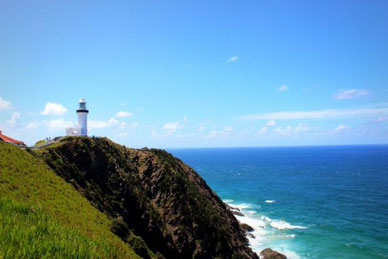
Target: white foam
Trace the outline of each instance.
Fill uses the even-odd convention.
[[[229,203],[233,203],[235,201],[231,199],[226,199],[224,200],[223,201],[223,202],[229,204]]]
[[[252,206],[251,204],[243,203],[241,204],[233,204],[232,206],[239,208],[241,210],[243,210],[251,208]]]
[[[249,215],[253,215],[256,214],[256,211],[254,210],[248,210],[245,212]]]
[[[265,216],[261,216],[261,220],[262,219],[266,221],[269,222],[272,227],[280,230],[289,229],[306,229],[307,227],[295,225],[293,225],[285,221],[279,220],[274,220],[270,218]]]
[[[252,227],[255,231],[250,232],[254,237],[253,239],[249,234],[247,237],[249,241],[249,244],[253,251],[259,255],[262,250],[269,246],[274,250],[280,252],[286,256],[291,259],[299,259],[300,257],[289,249],[283,245],[281,246],[276,246],[272,247],[271,244],[273,240],[285,238],[295,238],[296,234],[281,235],[277,235],[275,229],[282,230],[280,229],[285,229],[306,228],[301,226],[294,226],[287,222],[279,220],[274,220],[264,215],[260,216],[259,211],[254,210],[260,208],[260,206],[246,203],[242,203],[238,204],[231,200],[224,200],[224,202],[231,206],[240,210],[240,212],[244,214],[244,216],[235,215],[239,222],[247,224]],[[277,201],[267,200],[272,203]]]
[[[275,200],[266,200],[265,203],[275,203],[277,201]]]
[[[278,220],[272,220],[270,223],[271,226],[275,228],[280,230],[289,229],[306,229],[307,227],[300,226],[296,225],[292,225],[289,223],[284,221]]]

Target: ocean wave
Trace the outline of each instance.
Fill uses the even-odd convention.
[[[277,201],[275,200],[266,200],[265,203],[275,203]]]
[[[252,204],[244,203],[240,203],[242,204],[230,204],[234,207],[236,207],[241,210],[245,210],[251,208],[252,208]]]
[[[244,216],[240,216],[236,215],[235,216],[240,223],[244,223],[249,225],[255,230],[250,233],[254,236],[247,235],[250,247],[258,254],[265,248],[269,246],[271,247],[271,243],[275,240],[281,238],[295,238],[296,234],[281,235],[277,236],[269,226],[275,229],[285,229],[306,228],[301,226],[294,226],[287,222],[279,220],[274,220],[266,216],[260,216],[259,211],[260,206],[254,204],[244,203],[236,203],[232,200],[224,200],[225,203],[234,208],[238,208]],[[285,247],[276,247],[275,245],[274,250],[278,251],[286,255],[287,258],[296,259],[300,258],[297,254],[291,251]]]
[[[274,220],[268,217],[264,216],[261,217],[261,218],[269,223],[272,227],[280,230],[289,229],[306,229],[307,227],[295,225],[293,225],[285,221],[279,220]]]
[[[235,201],[231,199],[226,199],[224,200],[223,201],[223,202],[229,204],[229,203],[233,203]]]
[[[248,210],[245,212],[249,215],[253,215],[257,213],[255,210]]]

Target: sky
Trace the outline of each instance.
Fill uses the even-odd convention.
[[[89,135],[104,136],[130,147],[155,147],[159,148],[198,147],[292,146],[309,145],[388,144],[388,0],[286,1],[282,0],[228,1],[82,1],[22,1],[2,0],[0,4],[0,128],[4,134],[22,140],[30,145],[43,138],[65,135],[65,127],[76,126],[78,100],[85,97],[89,111],[88,119]]]

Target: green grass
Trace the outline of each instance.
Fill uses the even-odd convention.
[[[6,143],[0,142],[0,253],[0,257],[9,258],[27,257],[52,258],[68,257],[75,258],[140,258],[131,247],[110,231],[112,223],[105,215],[97,210],[68,183],[58,176],[39,158],[24,150]]]
[[[46,141],[44,140],[40,140],[36,142],[34,146],[37,147],[42,145],[46,143]]]
[[[0,251],[2,251],[4,258],[103,258],[118,257],[118,254],[107,247],[98,250],[98,242],[93,241],[80,234],[78,231],[72,228],[63,226],[55,219],[36,206],[24,204],[10,199],[1,198],[0,201]]]

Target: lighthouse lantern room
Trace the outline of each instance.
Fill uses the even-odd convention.
[[[89,112],[87,109],[85,99],[81,98],[79,101],[79,106],[76,112],[77,112],[78,118],[78,125],[74,128],[66,128],[66,136],[87,136],[87,116]]]

